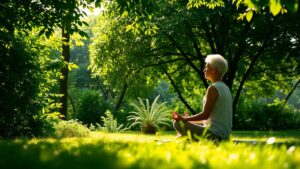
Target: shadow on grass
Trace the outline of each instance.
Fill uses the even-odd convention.
[[[109,169],[121,168],[121,164],[118,162],[118,158],[115,152],[127,145],[125,144],[114,144],[114,151],[110,152],[109,147],[98,141],[96,144],[79,144],[79,146],[74,145],[72,146],[62,144],[59,140],[54,142],[50,142],[42,141],[34,144],[30,144],[25,141],[15,143],[6,141],[0,143],[0,157],[1,155],[0,164],[0,168],[28,168],[32,169],[49,168],[62,168],[66,169],[68,168],[72,169],[87,168],[91,168],[97,166],[101,166],[102,168]]]
[[[158,156],[148,156],[147,151],[151,151],[152,146],[142,146],[146,143],[136,143],[136,145],[122,142],[109,142],[101,141],[89,142],[89,143],[80,141],[80,139],[74,140],[76,141],[64,142],[63,140],[39,141],[34,142],[26,140],[12,141],[13,140],[0,141],[0,168],[11,168],[50,169],[57,169],[61,168],[66,169],[99,168],[108,169],[129,169],[142,168],[146,169],[167,168],[178,168],[178,166],[172,166],[172,162]],[[209,164],[202,164],[195,157],[192,164],[193,168],[203,168],[210,169]],[[126,161],[129,159],[119,154],[125,149],[126,154],[128,152],[132,153],[133,157],[130,162]],[[136,148],[145,147],[145,151],[139,155]]]
[[[293,146],[300,146],[300,131],[298,130],[288,130],[286,131],[234,131],[232,134],[232,140],[234,144],[238,144],[243,143],[251,145],[267,145],[278,146],[282,146],[284,145],[288,147]]]

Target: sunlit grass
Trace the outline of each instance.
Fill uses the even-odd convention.
[[[187,142],[184,140],[175,140],[175,132],[165,133],[159,133],[156,135],[145,135],[133,132],[129,133],[111,133],[93,132],[90,137],[76,138],[50,139],[32,139],[0,140],[0,168],[101,168],[105,169],[114,168],[139,168],[152,169],[163,168],[167,169],[178,168],[244,168],[276,168],[280,169],[287,168],[300,168],[299,131],[281,132],[249,132],[241,131],[239,132],[234,132],[230,141],[224,142],[217,145],[204,140],[197,142]],[[233,140],[241,140],[252,139],[266,141],[271,138],[275,138],[273,144],[263,144],[255,145],[244,143],[234,144]],[[288,145],[284,144],[276,145],[276,141],[289,143]]]
[[[271,137],[275,138],[275,144],[276,142],[287,143],[295,143],[295,142],[299,144],[300,138],[300,131],[296,130],[289,130],[287,131],[234,131],[232,134],[232,140],[249,140],[268,141]]]

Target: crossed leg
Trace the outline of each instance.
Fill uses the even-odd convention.
[[[173,122],[173,126],[176,131],[177,131],[177,137],[186,136],[187,136],[188,130],[191,134],[192,138],[193,139],[197,140],[198,138],[203,136],[204,137],[210,140],[215,141],[220,141],[223,139],[218,136],[208,131],[202,124],[198,124],[189,122],[177,121],[176,120]]]

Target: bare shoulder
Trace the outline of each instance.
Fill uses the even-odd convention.
[[[211,85],[210,85],[207,90],[209,92],[217,92],[217,90],[215,86]]]
[[[207,94],[208,96],[217,97],[218,96],[218,92],[216,88],[216,86],[215,88],[212,84],[211,86],[209,86],[207,90]]]

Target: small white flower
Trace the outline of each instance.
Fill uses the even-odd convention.
[[[291,146],[287,151],[288,154],[291,154],[295,151],[296,147],[295,146]]]
[[[271,137],[267,140],[267,144],[273,144],[275,142],[276,138],[275,137]]]

